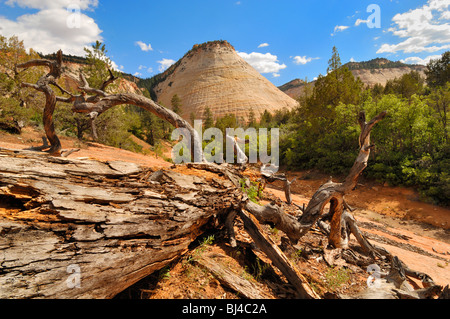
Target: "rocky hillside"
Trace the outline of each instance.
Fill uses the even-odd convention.
[[[76,90],[79,85],[78,81],[80,72],[84,65],[79,63],[65,61],[64,66],[65,69],[62,77],[61,77],[64,82],[64,86],[72,90]],[[136,81],[133,81],[134,78],[129,78],[125,76],[121,76],[116,82],[118,86],[118,92],[125,92],[129,93],[142,94],[141,89],[137,86]]]
[[[225,41],[216,41],[194,46],[185,56],[162,74],[158,76],[152,87],[157,100],[167,107],[171,107],[171,99],[176,93],[181,100],[181,115],[188,120],[193,113],[196,118],[202,118],[205,109],[209,107],[216,118],[229,114],[234,114],[239,118],[247,119],[252,109],[257,118],[266,110],[272,112],[285,108],[291,109],[298,105],[296,101],[281,91],[246,62],[238,55],[232,45]]]
[[[81,70],[86,66],[86,59],[83,57],[69,55],[63,54],[63,62],[64,60],[63,73],[61,79],[65,88],[71,90],[77,90],[80,83],[78,83]],[[140,79],[128,74],[122,73],[121,74],[120,78],[115,82],[118,86],[118,92],[125,92],[138,94],[142,94],[142,90],[138,87],[137,83],[139,83]],[[41,55],[41,58],[49,59],[51,60],[55,58],[54,53],[49,55]]]
[[[425,74],[426,66],[418,65],[410,65],[399,62],[395,62],[382,58],[377,58],[372,60],[363,62],[350,62],[345,64],[351,71],[355,77],[359,77],[364,84],[372,87],[376,84],[386,85],[387,81],[399,78],[405,74],[409,73],[412,71],[417,71],[425,78]],[[299,79],[295,79],[279,87],[280,91],[281,90],[291,97],[296,98],[301,95],[305,88],[305,82]],[[313,81],[310,85],[314,85]]]

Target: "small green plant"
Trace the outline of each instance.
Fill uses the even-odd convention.
[[[203,239],[200,243],[200,247],[206,248],[205,247],[210,245],[213,244],[215,237],[214,239],[214,235],[211,235]]]
[[[206,249],[209,246],[214,242],[214,235],[210,235],[210,236],[203,238],[203,240],[199,241],[199,246],[193,253],[189,255],[186,261],[187,263],[191,263],[198,259],[198,258]]]
[[[249,280],[247,281],[253,280],[255,279],[250,272],[248,266],[244,266],[244,269],[242,273],[242,277],[247,280]]]
[[[270,227],[270,232],[273,237],[274,240],[276,241],[280,239],[281,238],[281,234],[280,234],[278,229],[275,227],[271,228]]]
[[[163,268],[159,271],[159,276],[157,277],[161,280],[166,280],[170,278],[170,268],[171,267],[167,266]]]
[[[291,255],[291,259],[297,262],[298,261],[301,259],[302,251],[302,249],[298,249],[298,250],[292,253]]]
[[[278,234],[279,230],[275,227],[273,227],[272,229],[271,227],[271,231],[270,229],[271,234],[276,236]]]
[[[349,282],[350,278],[351,271],[350,269],[342,268],[329,268],[326,274],[325,275],[326,281],[330,289],[334,290],[337,289],[347,282]]]
[[[252,263],[253,272],[253,276],[256,281],[258,281],[260,280],[262,276],[269,267],[269,265],[265,263],[261,262],[262,261],[258,258],[256,258],[256,261],[253,265]]]
[[[262,197],[261,196],[261,192],[258,186],[258,183],[254,182],[251,182],[249,187],[246,186],[246,182],[244,179],[240,179],[240,184],[242,192],[246,193],[249,199],[253,202],[257,204],[259,204],[258,198]]]

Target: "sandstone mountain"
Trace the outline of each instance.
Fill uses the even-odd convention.
[[[413,71],[419,72],[420,75],[424,78],[426,77],[425,72],[427,66],[417,65],[410,65],[399,62],[395,62],[382,58],[377,58],[372,60],[363,62],[350,62],[344,65],[348,67],[355,77],[359,77],[364,84],[372,87],[376,84],[386,85],[387,81],[395,79]],[[291,97],[296,98],[302,94],[305,88],[305,82],[298,79],[296,79],[278,87],[284,92]],[[314,82],[310,82],[310,86],[314,86]]]
[[[157,100],[167,107],[171,108],[171,99],[176,94],[181,100],[181,115],[188,120],[193,116],[197,119],[203,118],[205,109],[209,107],[215,118],[230,114],[236,115],[238,119],[247,120],[252,110],[257,118],[266,110],[272,113],[283,108],[291,109],[297,106],[297,102],[281,91],[252,67],[238,55],[232,45],[225,41],[214,41],[195,46],[181,59],[162,74],[157,76],[156,80],[153,84],[153,92],[156,96]]]
[[[64,64],[64,72],[61,78],[63,82],[66,89],[77,90],[77,88],[80,84],[79,79],[80,72],[85,65],[80,63],[65,61]],[[142,94],[141,90],[138,86],[134,80],[134,77],[129,77],[123,74],[115,83],[117,86],[116,92],[121,93],[127,93]]]

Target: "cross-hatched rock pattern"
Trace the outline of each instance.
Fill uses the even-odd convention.
[[[297,106],[297,101],[286,95],[240,57],[232,46],[226,41],[216,41],[201,45],[197,45],[178,62],[166,71],[165,79],[156,86],[155,91],[159,102],[170,108],[172,98],[176,93],[181,100],[181,115],[186,119],[191,119],[193,114],[196,119],[202,119],[206,108],[210,108],[215,118],[221,117],[227,114],[235,114],[239,120],[246,121],[253,110],[257,120],[266,110],[272,113],[285,108],[291,110]]]

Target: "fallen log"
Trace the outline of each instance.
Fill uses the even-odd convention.
[[[226,266],[220,264],[219,259],[227,256],[215,253],[211,253],[211,254],[204,256],[194,262],[199,265],[213,274],[221,284],[236,292],[241,296],[248,299],[272,299],[272,297],[263,290],[255,283],[253,283],[245,279],[240,275],[237,275]]]
[[[208,181],[202,177],[180,174],[170,170],[153,172],[129,163],[70,159],[50,156],[44,153],[0,149],[0,298],[110,298],[153,272],[162,268],[188,251],[188,247],[216,217],[239,204],[241,195],[238,189],[230,188],[227,180]]]
[[[254,241],[257,247],[261,249],[269,258],[272,262],[283,274],[289,282],[293,285],[301,299],[320,299],[320,297],[311,287],[304,276],[299,271],[293,263],[269,237],[264,234],[256,218],[242,210],[239,213],[240,218],[243,220],[245,228]]]

